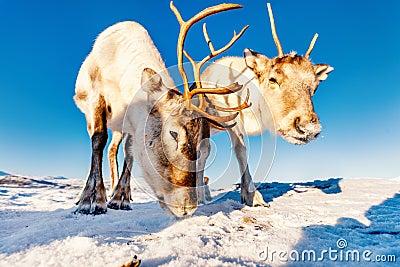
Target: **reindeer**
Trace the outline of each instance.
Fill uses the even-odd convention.
[[[202,140],[210,136],[210,124],[222,129],[237,116],[239,110],[248,107],[248,102],[227,111],[237,111],[226,116],[214,116],[202,105],[197,106],[196,101],[191,101],[199,96],[199,101],[209,94],[230,94],[242,89],[241,85],[234,83],[228,86],[219,88],[203,88],[199,82],[197,89],[189,91],[188,79],[183,67],[184,42],[188,31],[192,25],[209,16],[224,11],[240,8],[237,4],[223,4],[207,8],[187,21],[183,20],[179,12],[171,1],[170,5],[180,24],[180,30],[177,49],[179,70],[182,76],[184,89],[183,94],[176,88],[157,49],[153,43],[147,31],[138,23],[129,21],[118,23],[106,29],[97,37],[92,50],[83,63],[77,77],[74,100],[79,109],[85,114],[88,132],[92,142],[92,154],[90,171],[77,205],[77,212],[85,214],[104,214],[108,208],[117,209],[130,209],[130,181],[132,165],[134,158],[142,168],[144,176],[156,195],[161,206],[171,214],[180,217],[192,214],[197,209],[196,178],[196,160],[199,156],[198,149]],[[110,201],[107,203],[102,174],[102,162],[103,152],[108,138],[107,129],[112,129],[112,139],[108,154],[111,162],[113,189]],[[126,135],[124,165],[120,179],[116,183],[118,172],[116,157],[118,146]],[[245,31],[246,26],[239,34],[235,33],[231,41],[224,47],[208,55],[204,62],[227,50]]]
[[[241,200],[250,206],[267,206],[261,195],[254,187],[247,163],[246,150],[243,135],[257,135],[268,129],[274,131],[292,144],[303,145],[317,138],[322,128],[317,115],[314,110],[312,99],[321,81],[325,81],[333,68],[326,64],[314,64],[310,61],[309,57],[318,36],[315,34],[305,55],[301,56],[293,52],[285,55],[277,35],[271,5],[267,4],[273,38],[278,50],[278,56],[270,58],[249,49],[244,49],[244,58],[236,57],[225,57],[211,64],[201,75],[203,83],[207,82],[207,86],[221,86],[235,82],[244,84],[243,90],[234,95],[219,96],[215,95],[209,97],[210,104],[225,103],[228,107],[234,105],[245,93],[245,88],[251,91],[250,102],[254,105],[249,109],[242,110],[237,118],[240,122],[234,127],[228,130],[241,173]],[[204,195],[200,194],[199,201],[204,201]],[[206,163],[204,161],[199,163],[200,168]],[[198,176],[199,180],[203,178]]]

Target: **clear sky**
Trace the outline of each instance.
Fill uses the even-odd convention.
[[[285,52],[294,50],[304,54],[314,33],[318,32],[320,36],[311,55],[314,63],[327,63],[336,68],[321,85],[314,98],[315,108],[323,125],[323,137],[305,146],[294,146],[278,138],[276,154],[268,180],[283,181],[335,177],[395,177],[400,175],[400,81],[400,1],[319,1],[271,0],[278,33]],[[80,1],[76,0],[52,1],[0,1],[0,170],[12,173],[31,175],[58,175],[73,178],[86,178],[90,157],[90,141],[87,135],[84,116],[76,107],[73,101],[75,79],[81,64],[88,53],[97,35],[108,26],[120,21],[135,20],[146,27],[168,66],[176,65],[176,44],[178,25],[169,7],[169,1]],[[225,54],[241,56],[244,48],[248,47],[270,57],[278,55],[270,31],[266,5],[266,1],[252,1],[236,0],[245,8],[214,16],[208,20],[208,29],[215,46],[219,47],[231,38],[233,29],[240,30],[246,23],[251,26],[241,39]],[[199,25],[190,32],[186,46],[194,58],[200,59],[208,53]],[[205,8],[225,1],[198,1],[176,0],[175,4],[185,19]],[[108,168],[105,164],[105,177],[108,178]],[[227,148],[223,155],[230,152]]]

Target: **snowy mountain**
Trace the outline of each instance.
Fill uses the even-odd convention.
[[[0,171],[0,176],[6,176],[10,174],[2,171]]]
[[[97,216],[74,214],[74,203],[84,181],[57,177],[27,177],[8,175],[0,177],[0,266],[120,266],[133,260],[135,255],[142,261],[141,266],[340,266],[364,266],[368,261],[394,267],[400,260],[400,179],[349,179],[333,178],[328,180],[305,183],[268,183],[260,185],[260,190],[266,200],[272,205],[268,208],[251,208],[238,203],[240,197],[238,189],[212,192],[220,199],[211,204],[199,207],[193,216],[180,220],[169,217],[149,195],[132,184],[133,203],[131,211],[108,210],[106,214]]]

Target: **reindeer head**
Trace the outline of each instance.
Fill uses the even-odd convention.
[[[165,210],[178,217],[183,217],[191,214],[197,209],[196,176],[196,161],[198,156],[198,148],[201,142],[210,135],[209,122],[220,128],[229,127],[225,124],[235,119],[238,113],[231,114],[226,116],[215,116],[208,113],[208,104],[203,100],[205,94],[228,94],[236,92],[242,89],[241,85],[235,83],[227,87],[219,88],[203,88],[199,79],[201,66],[208,60],[228,49],[243,33],[245,28],[237,36],[235,32],[233,39],[227,46],[219,50],[211,50],[211,54],[198,64],[192,59],[184,49],[185,38],[190,27],[199,20],[216,13],[241,7],[240,5],[228,4],[223,4],[207,8],[187,21],[183,19],[171,1],[171,8],[180,23],[180,30],[177,49],[178,59],[178,67],[183,81],[184,93],[175,88],[167,88],[162,80],[162,76],[151,69],[145,68],[142,75],[142,88],[147,94],[148,117],[145,124],[144,138],[145,148],[143,152],[147,167],[143,168],[144,174],[149,181],[161,205]],[[197,88],[190,92],[188,79],[183,66],[183,54],[193,63]],[[229,111],[237,111],[250,106],[247,102],[239,106]],[[193,96],[198,96],[197,101],[192,101]],[[208,36],[205,30],[206,41]]]
[[[317,115],[314,110],[312,98],[316,91],[320,82],[326,80],[333,68],[326,64],[314,64],[308,59],[318,35],[316,33],[309,48],[304,56],[295,55],[297,53],[284,54],[282,47],[277,36],[272,12],[269,2],[268,7],[272,32],[275,43],[278,49],[278,56],[272,58],[268,58],[249,49],[245,49],[244,56],[247,67],[251,69],[255,74],[259,82],[261,90],[268,104],[275,121],[278,133],[287,141],[294,144],[305,144],[314,139],[318,136],[322,128]]]
[[[144,129],[144,142],[145,148],[143,152],[147,167],[143,168],[144,174],[148,180],[161,204],[165,210],[173,215],[180,217],[191,214],[197,209],[197,197],[195,188],[196,184],[196,160],[197,154],[196,149],[200,141],[201,124],[193,111],[187,110],[185,100],[180,92],[175,89],[170,89],[166,87],[162,80],[161,75],[149,68],[143,70],[142,79],[142,88],[147,94],[148,115]]]

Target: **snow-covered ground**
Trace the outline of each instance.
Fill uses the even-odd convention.
[[[238,190],[212,192],[223,197],[217,201],[199,208],[192,217],[180,220],[169,217],[149,195],[136,187],[132,190],[134,199],[131,211],[108,210],[107,214],[97,216],[74,214],[74,201],[85,181],[55,177],[23,177],[4,174],[0,178],[0,266],[118,266],[131,261],[136,254],[144,266],[286,266],[309,265],[332,266],[353,265],[360,266],[377,265],[398,266],[400,259],[400,179],[349,179],[333,178],[328,180],[305,183],[267,183],[260,186],[264,198],[272,204],[270,208],[259,207],[253,208],[240,205]]]

